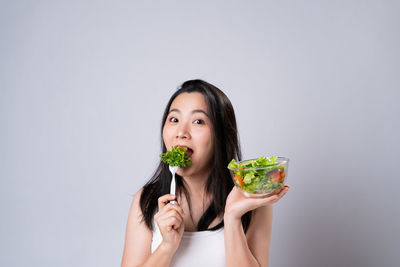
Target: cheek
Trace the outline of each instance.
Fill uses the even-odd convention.
[[[208,154],[212,153],[213,149],[213,140],[212,136],[210,132],[204,132],[202,135],[201,140],[203,140],[202,145],[203,148],[204,146],[204,152]]]
[[[163,139],[165,144],[168,150],[169,148],[170,150],[169,146],[170,142],[170,129],[167,128],[169,127],[164,127],[163,130]]]

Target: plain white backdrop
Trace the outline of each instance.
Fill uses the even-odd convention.
[[[121,260],[127,216],[132,197],[151,176],[159,160],[161,115],[168,99],[180,84],[189,79],[200,78],[216,85],[228,95],[235,108],[244,158],[266,155],[279,155],[291,158],[288,176],[289,192],[275,207],[270,263],[271,267],[328,267],[335,266],[392,267],[400,265],[400,238],[399,181],[400,119],[400,71],[399,1],[147,1],[2,1],[0,6],[0,265],[9,267],[32,266],[118,266]]]

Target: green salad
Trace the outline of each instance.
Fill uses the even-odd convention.
[[[277,162],[278,158],[273,156],[274,157],[260,157],[254,160],[250,160],[241,162],[237,162],[233,159],[229,164],[228,167],[233,173],[234,180],[237,186],[238,186],[244,191],[252,194],[267,193],[272,191],[282,186],[284,181],[285,175],[285,166]]]
[[[164,153],[160,154],[161,161],[171,166],[177,166],[181,168],[184,168],[193,164],[190,157],[186,154],[187,148],[185,147],[180,147],[176,146],[178,147],[173,147],[171,151],[166,151],[166,153]]]

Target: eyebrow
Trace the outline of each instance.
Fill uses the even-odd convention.
[[[194,109],[196,110],[192,110],[191,114],[200,113],[202,113],[208,117],[209,117],[208,115],[204,110],[200,109]],[[171,109],[168,114],[171,114],[169,113],[174,112],[180,113],[182,112],[178,109]]]

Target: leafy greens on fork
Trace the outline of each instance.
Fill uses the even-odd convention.
[[[161,160],[163,162],[171,166],[177,166],[181,168],[184,168],[193,164],[190,158],[186,153],[186,152],[188,148],[176,146],[177,147],[173,147],[171,151],[168,151],[165,153],[160,154]]]

